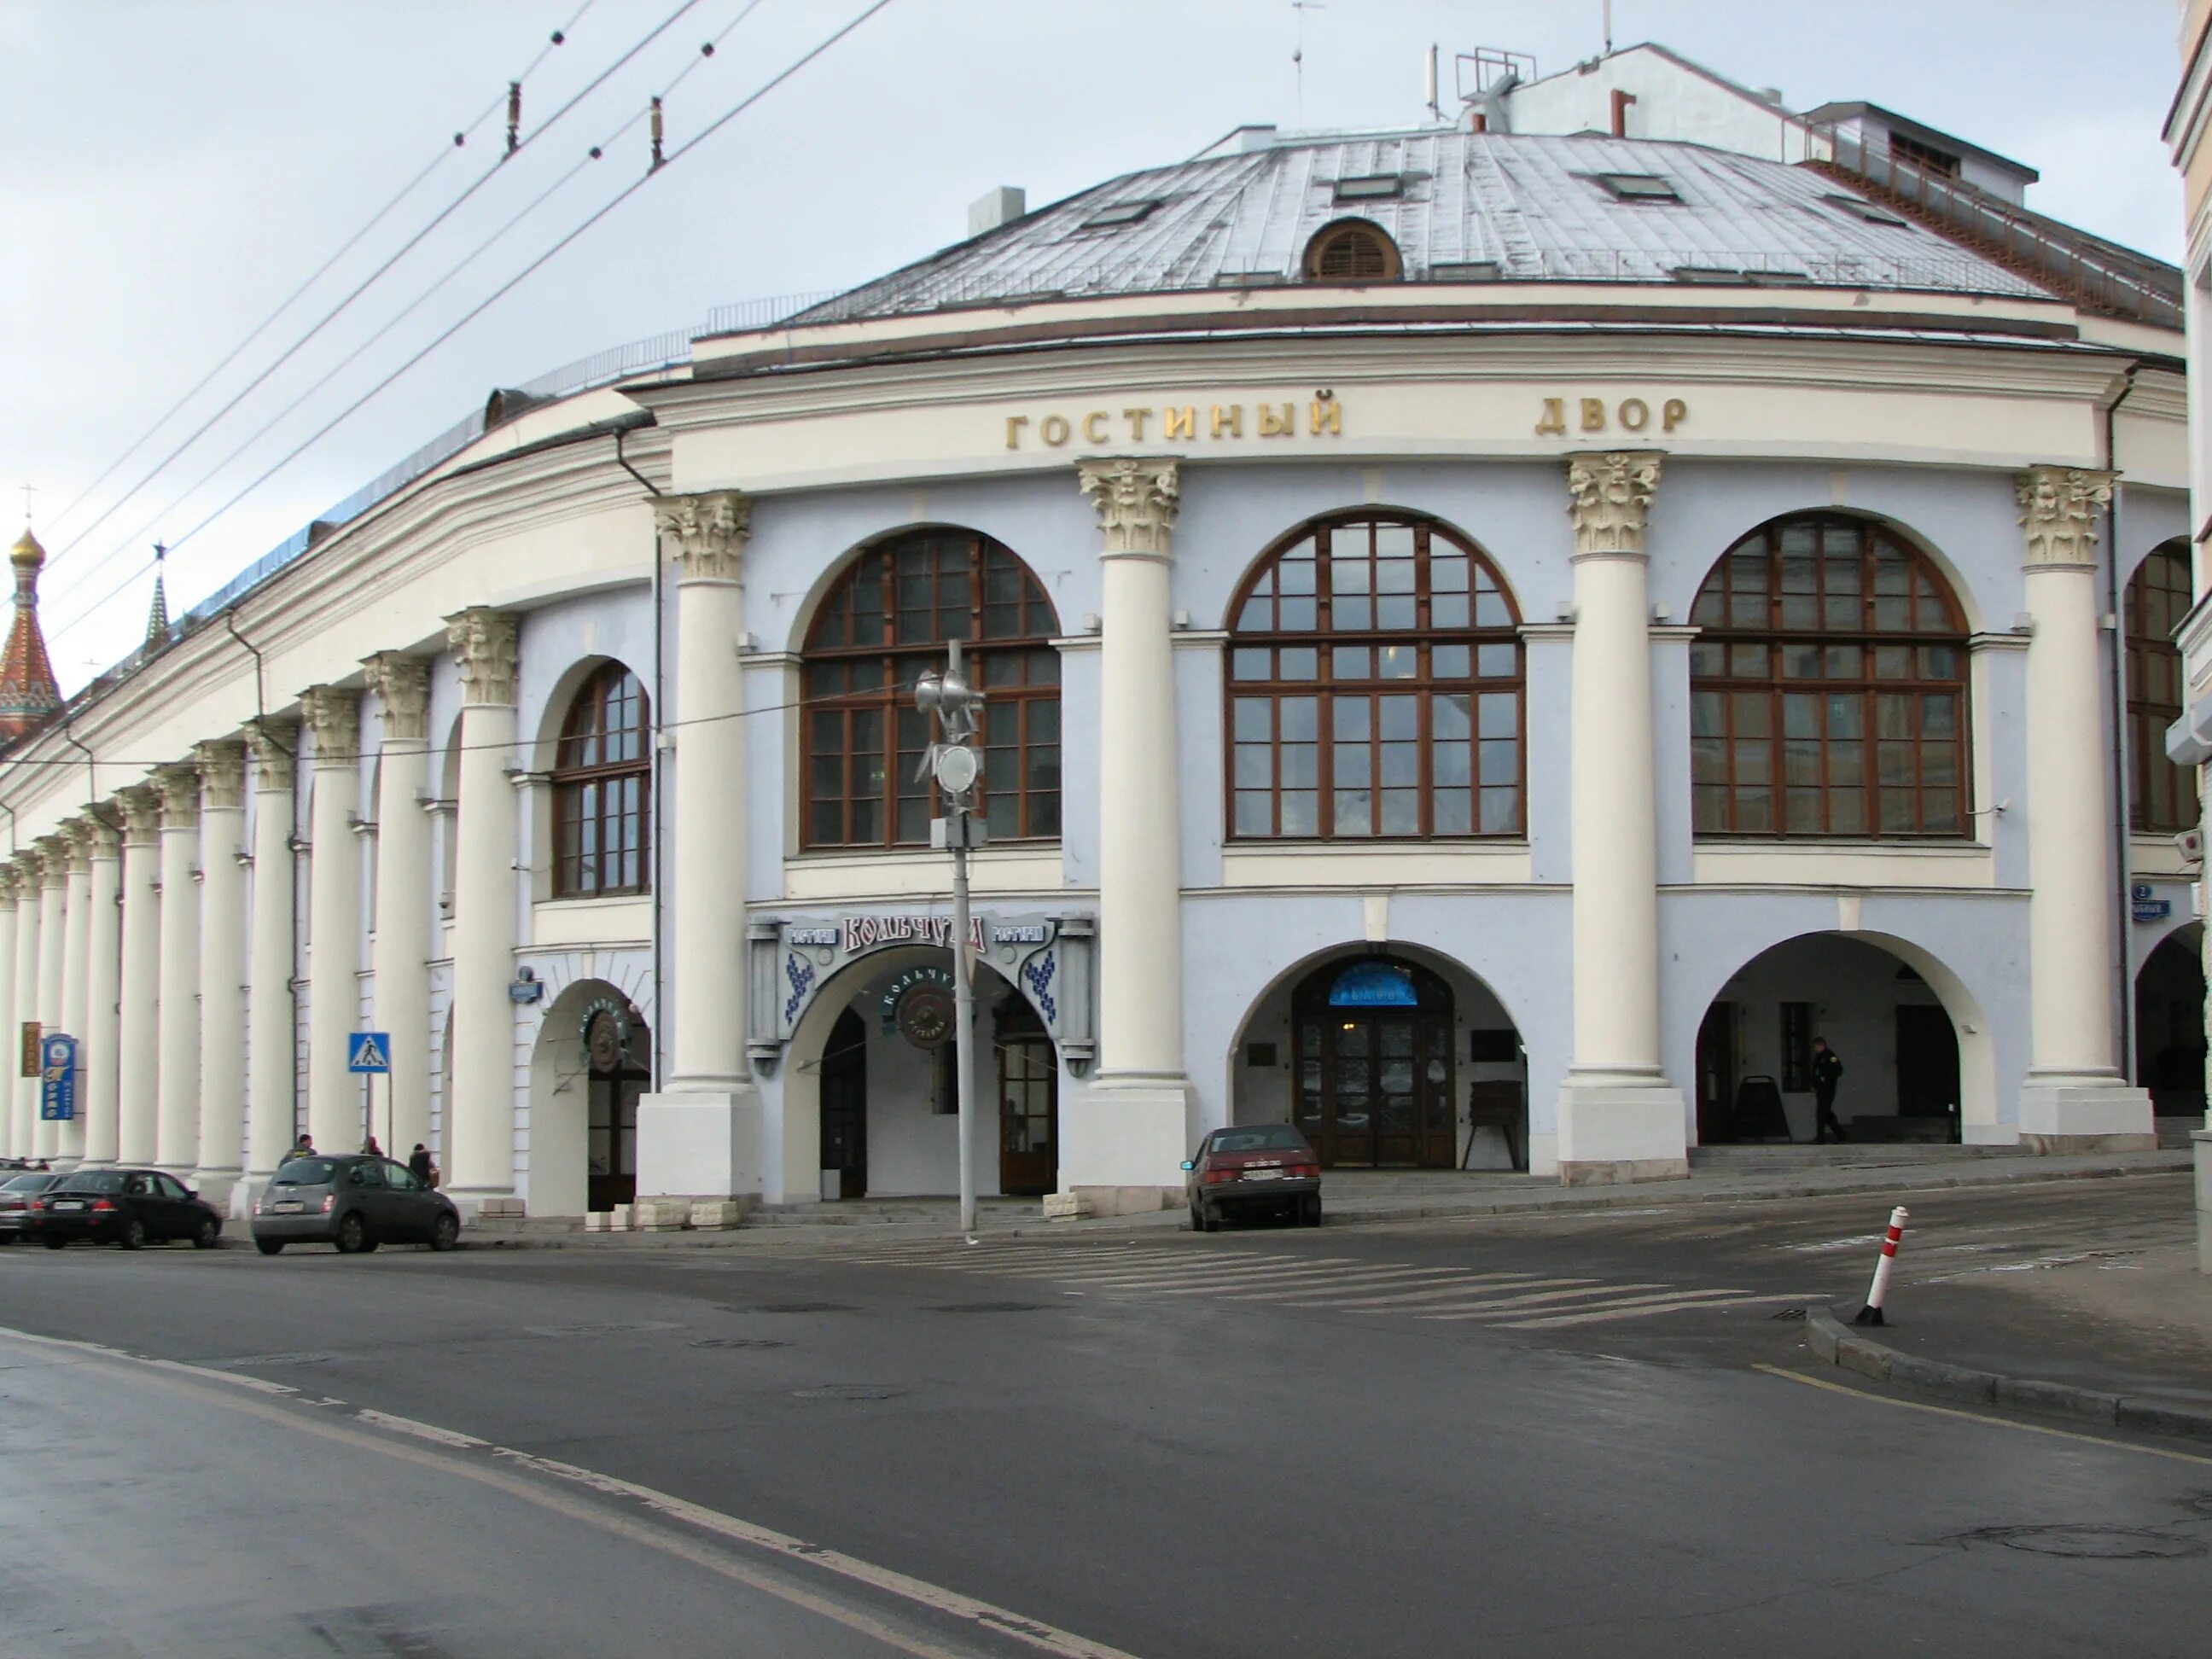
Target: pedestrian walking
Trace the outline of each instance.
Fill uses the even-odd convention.
[[[311,1133],[302,1130],[298,1135],[295,1144],[286,1156],[286,1161],[314,1156],[315,1150]]]
[[[1838,1145],[1848,1139],[1833,1109],[1837,1083],[1845,1070],[1841,1060],[1821,1037],[1814,1037],[1812,1043],[1813,1054],[1811,1069],[1816,1109],[1815,1144],[1819,1144],[1831,1133]]]
[[[364,1155],[380,1158],[383,1156],[382,1150],[375,1136],[371,1133],[366,1138],[362,1149]]]
[[[435,1164],[425,1146],[419,1142],[415,1144],[408,1161],[408,1167],[411,1174],[427,1187],[435,1187],[438,1181],[438,1171]]]

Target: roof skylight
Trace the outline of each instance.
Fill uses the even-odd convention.
[[[1403,174],[1389,173],[1340,178],[1334,182],[1334,197],[1339,202],[1358,200],[1396,198],[1403,195],[1405,181]]]
[[[1828,194],[1821,198],[1827,204],[1866,222],[1881,225],[1903,228],[1909,224],[1905,219],[1864,198],[1840,194]]]
[[[1593,175],[1598,184],[1617,200],[1630,202],[1680,204],[1682,198],[1672,180],[1662,175],[1621,173],[1603,173]]]
[[[1163,204],[1158,198],[1112,203],[1097,210],[1080,222],[1081,228],[1107,228],[1137,222],[1148,216]]]
[[[1449,283],[1492,282],[1501,280],[1503,273],[1500,263],[1495,260],[1433,263],[1428,268],[1427,276],[1431,281]]]

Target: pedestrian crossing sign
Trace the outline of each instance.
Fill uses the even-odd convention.
[[[391,1070],[389,1033],[373,1031],[361,1031],[350,1034],[348,1066],[349,1072],[358,1073],[386,1073]]]

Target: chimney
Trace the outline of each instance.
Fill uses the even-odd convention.
[[[982,234],[1024,216],[1026,211],[1024,190],[1019,187],[999,186],[988,191],[969,207],[968,230],[970,237]]]

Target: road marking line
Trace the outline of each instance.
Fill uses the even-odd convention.
[[[1366,1271],[1364,1277],[1366,1283],[1380,1285],[1394,1281],[1428,1280],[1430,1288],[1443,1281],[1439,1276],[1454,1274],[1456,1270],[1429,1267],[1388,1267]],[[1268,1301],[1301,1294],[1298,1291],[1270,1290],[1248,1295],[1228,1296],[1223,1299],[1240,1301]],[[1451,1281],[1461,1285],[1469,1282],[1462,1278]],[[1395,1288],[1406,1288],[1401,1281]]]
[[[1104,1291],[1170,1293],[1205,1293],[1217,1290],[1235,1289],[1247,1285],[1263,1285],[1287,1279],[1371,1271],[1348,1261],[1328,1261],[1310,1264],[1287,1263],[1264,1267],[1232,1271],[1206,1268],[1172,1277],[1148,1276],[1143,1279],[1092,1282],[1094,1288]]]
[[[1756,1363],[1750,1368],[1769,1376],[1885,1406],[1968,1420],[1986,1425],[2085,1443],[2177,1461],[2212,1466],[2212,1456],[2133,1443],[1897,1397],[1810,1376],[1771,1364]]]
[[[1419,1312],[1412,1316],[1425,1320],[1452,1321],[1490,1317],[1504,1310],[1561,1302],[1612,1297],[1641,1290],[1664,1290],[1671,1288],[1656,1283],[1614,1283],[1595,1280],[1569,1280],[1565,1283],[1583,1287],[1480,1298],[1480,1304],[1463,1310]]]
[[[411,1435],[445,1446],[469,1449],[488,1447],[490,1443],[477,1437],[409,1419],[367,1408],[357,1408],[354,1413],[358,1419],[397,1432]]]
[[[1532,1289],[1571,1282],[1556,1279],[1543,1279],[1522,1273],[1472,1274],[1455,1283],[1350,1302],[1335,1301],[1291,1304],[1295,1306],[1327,1307],[1337,1311],[1386,1311],[1405,1305],[1463,1297],[1471,1291],[1504,1287]]]
[[[1597,1310],[1503,1322],[1499,1328],[1538,1329],[1626,1319],[1711,1307],[1721,1307],[1780,1302],[1802,1303],[1811,1299],[1801,1294],[1749,1295],[1723,1291],[1700,1291],[1684,1293],[1627,1298]]]
[[[1227,1278],[1244,1277],[1317,1267],[1346,1267],[1357,1265],[1353,1258],[1320,1258],[1270,1257],[1256,1259],[1249,1262],[1200,1261],[1188,1262],[1172,1270],[1161,1269],[1137,1273],[1126,1270],[1088,1273],[1042,1273],[1013,1276],[1049,1279],[1068,1283],[1087,1283],[1102,1286],[1140,1286],[1187,1282],[1199,1277]]]
[[[1285,1272],[1279,1274],[1240,1276],[1237,1280],[1164,1287],[1157,1292],[1163,1296],[1218,1295],[1224,1290],[1239,1290],[1255,1282],[1273,1289],[1288,1286],[1295,1291],[1357,1291],[1389,1287],[1394,1281],[1403,1281],[1406,1273],[1361,1267],[1340,1267]]]
[[[222,1373],[94,1344],[0,1327],[0,1337],[83,1354],[124,1370],[148,1372],[210,1403],[485,1485],[743,1583],[923,1659],[974,1659],[898,1630],[857,1609],[844,1607],[802,1587],[686,1545],[684,1540],[624,1516],[563,1501],[555,1492],[505,1476],[491,1458],[611,1497],[625,1498],[697,1530],[804,1566],[815,1567],[1063,1659],[1135,1659],[1133,1655],[926,1581],[774,1531],[641,1485],[486,1442],[438,1452],[399,1443],[369,1430],[390,1427],[392,1420],[356,1407],[344,1420],[318,1421],[295,1410],[192,1387],[201,1381],[229,1380]],[[412,1425],[400,1432],[416,1435],[425,1429],[463,1441],[470,1437],[403,1419]]]

